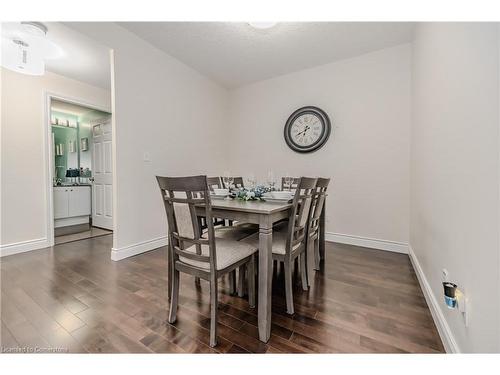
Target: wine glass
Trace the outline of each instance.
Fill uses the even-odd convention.
[[[247,181],[249,185],[250,189],[254,189],[255,188],[256,180],[255,175],[252,173],[250,173],[247,178]]]
[[[225,171],[223,174],[223,180],[224,186],[227,190],[228,188],[228,195],[227,195],[226,199],[230,199],[230,196],[231,186],[234,180],[230,172],[231,171]]]
[[[268,173],[267,178],[267,182],[271,190],[274,190],[275,180],[274,173],[271,169]]]
[[[223,178],[221,179],[223,179],[224,187],[226,188],[230,187],[228,186],[229,184],[230,173],[229,171],[225,171],[223,174]]]

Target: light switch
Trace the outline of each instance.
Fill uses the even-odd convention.
[[[146,162],[151,162],[151,157],[149,153],[148,152],[144,152],[143,155],[143,161]]]

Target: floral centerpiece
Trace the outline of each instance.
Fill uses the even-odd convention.
[[[263,195],[268,192],[272,191],[273,190],[269,187],[261,185],[259,185],[254,188],[249,189],[243,188],[238,189],[240,190],[233,191],[233,196],[238,199],[247,201],[250,200],[263,200]]]

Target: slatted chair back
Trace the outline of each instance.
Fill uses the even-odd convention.
[[[237,188],[243,188],[244,186],[243,177],[234,177],[233,185]]]
[[[179,256],[196,261],[209,263],[211,272],[215,272],[216,268],[216,254],[214,228],[212,217],[211,204],[209,190],[206,176],[172,177],[167,177],[157,176],[157,180],[160,188],[167,216],[168,224],[168,236],[172,255],[171,259],[175,262],[179,260]],[[207,231],[208,237],[202,237],[202,233],[196,213],[195,205],[204,204],[206,208],[205,222],[207,223]],[[207,245],[209,250],[207,254],[202,252],[202,245]]]
[[[207,181],[210,192],[214,192],[214,189],[219,189],[223,188],[222,180],[221,177],[207,177]],[[214,224],[215,226],[220,225],[225,225],[225,220],[223,219],[215,218],[214,220]],[[207,227],[205,220],[203,218],[199,218],[202,229],[204,231]]]
[[[243,177],[233,177],[233,186],[237,188],[244,188],[244,186]],[[225,185],[223,177],[219,178],[222,180],[224,187],[224,188],[228,188],[229,187]]]
[[[316,187],[313,193],[312,201],[310,210],[309,215],[309,227],[308,232],[310,237],[318,232],[319,228],[320,217],[324,206],[326,197],[326,193],[330,180],[329,178],[318,178],[317,180]]]
[[[213,192],[214,190],[214,188],[223,188],[222,182],[220,177],[207,177],[207,181],[209,189],[209,190]]]
[[[299,177],[292,204],[291,213],[288,225],[288,231],[286,241],[286,255],[290,256],[292,251],[304,242],[307,232],[307,226],[313,195],[316,186],[317,178]]]
[[[291,186],[287,186],[285,182],[285,177],[282,177],[281,184],[281,190],[289,189],[292,190],[296,189],[298,185],[300,178],[294,177],[292,180]]]

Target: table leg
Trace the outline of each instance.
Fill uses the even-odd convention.
[[[272,277],[273,268],[272,259],[272,224],[261,222],[259,228],[259,270],[258,275],[259,279],[258,286],[258,320],[259,338],[262,342],[266,342],[270,339],[271,327]]]
[[[325,258],[325,216],[326,206],[326,202],[325,200],[319,222],[319,249],[320,259],[324,260]]]

